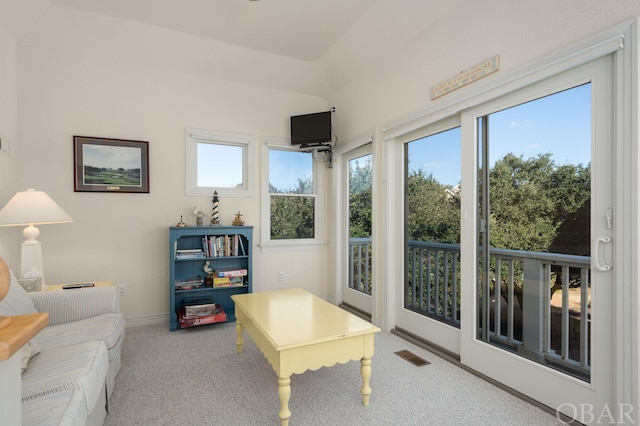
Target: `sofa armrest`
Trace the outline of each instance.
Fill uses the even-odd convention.
[[[56,291],[34,292],[28,293],[31,297],[37,311],[42,313],[45,312],[49,314],[49,325],[53,325],[80,320],[107,313],[120,313],[118,286],[107,286],[105,287],[99,287]]]

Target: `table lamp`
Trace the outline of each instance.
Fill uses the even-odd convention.
[[[0,211],[0,226],[27,226],[22,233],[26,240],[22,243],[21,264],[21,278],[27,277],[32,278],[41,277],[44,285],[44,278],[41,245],[37,238],[40,232],[34,225],[64,223],[73,222],[72,218],[44,192],[28,189],[29,190],[16,193]]]

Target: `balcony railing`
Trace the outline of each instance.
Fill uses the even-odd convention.
[[[349,280],[348,287],[371,296],[372,270],[372,238],[351,238],[349,241]]]
[[[478,288],[478,338],[585,380],[590,380],[590,257],[500,249],[490,249],[489,279]],[[460,322],[460,245],[415,241],[410,241],[406,265],[406,280],[404,286],[404,308],[459,328]],[[371,239],[350,239],[350,265],[349,286],[357,290],[371,295]]]

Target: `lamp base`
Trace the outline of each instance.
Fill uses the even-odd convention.
[[[24,277],[32,278],[43,277],[43,265],[41,245],[39,241],[35,240],[27,240],[22,243],[21,262],[21,273],[20,278],[26,278]],[[44,277],[42,280],[42,284],[44,284]]]

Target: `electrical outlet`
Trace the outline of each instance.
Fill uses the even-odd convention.
[[[120,283],[119,285],[118,283],[119,295],[121,296],[125,296],[127,292],[127,285],[124,283]]]
[[[278,272],[278,281],[284,281],[285,279],[285,273],[283,272]]]

